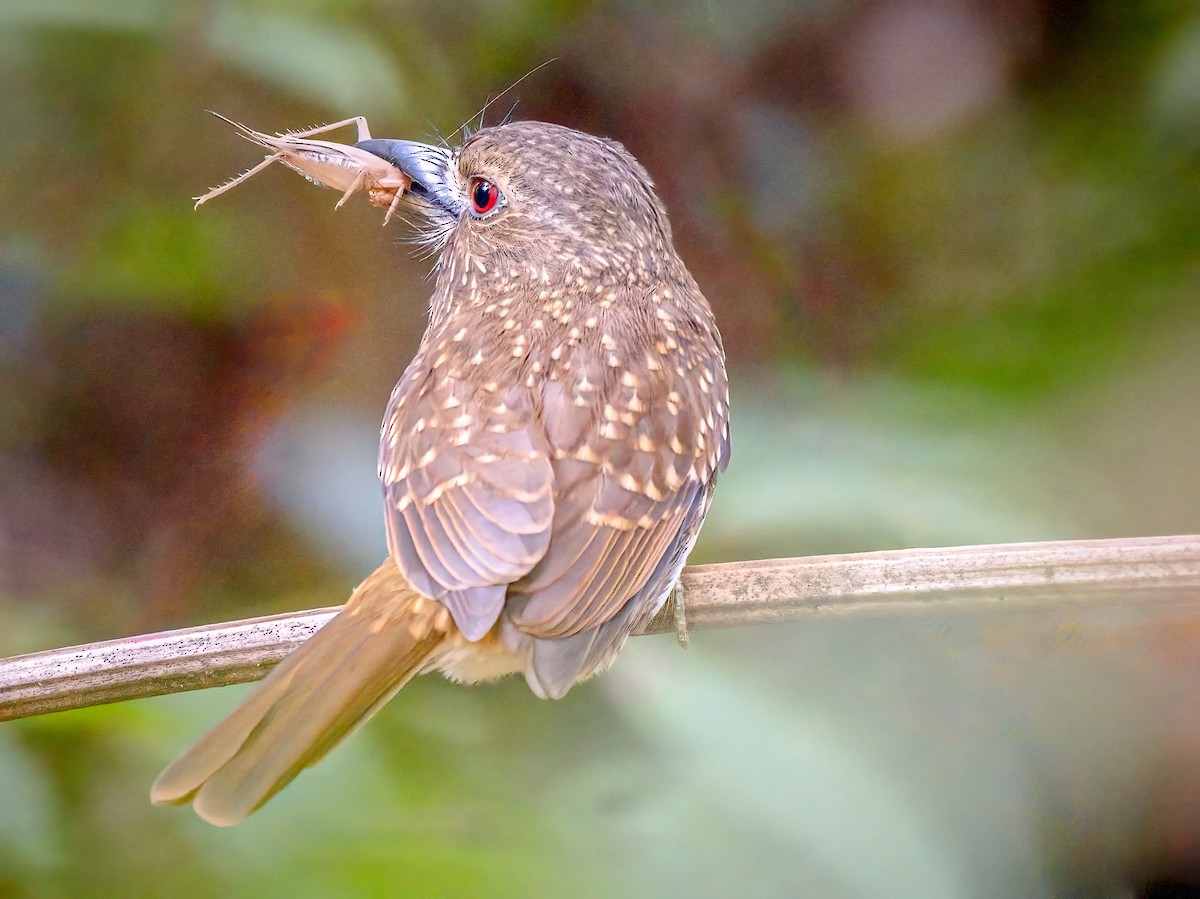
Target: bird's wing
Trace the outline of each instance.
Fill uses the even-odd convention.
[[[666,353],[662,344],[611,354],[580,351],[567,355],[564,378],[543,383],[540,415],[551,449],[555,488],[555,509],[548,549],[533,569],[509,588],[508,617],[519,630],[536,638],[562,638],[610,620],[643,588],[703,498],[706,507],[709,484],[724,461],[728,439],[725,377],[717,358],[688,342],[671,340]]]
[[[536,422],[529,388],[456,375],[453,356],[460,355],[457,347],[441,343],[416,358],[393,393],[382,427],[379,466],[385,497],[385,520],[390,553],[415,589],[444,603],[467,639],[477,640],[490,630],[503,607],[508,585],[530,571],[546,552],[551,537],[553,473],[545,441]]]
[[[638,631],[657,613],[663,599],[675,583],[706,514],[712,494],[712,484],[697,495],[676,536],[643,587],[628,600],[622,608],[604,622],[568,637],[553,639],[537,639],[523,634],[512,642],[527,652],[525,676],[534,693],[543,698],[562,698],[572,685],[607,665],[619,650],[629,635]]]

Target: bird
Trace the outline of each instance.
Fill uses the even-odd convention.
[[[381,426],[378,456],[389,557],[356,588],[343,610],[277,666],[242,704],[163,771],[150,790],[156,804],[187,804],[208,822],[224,827],[241,821],[377,711],[415,674],[439,670],[455,682],[473,683],[522,672],[534,695],[553,700],[610,664],[630,635],[640,630],[668,602],[709,509],[717,477],[728,465],[730,449],[729,391],[723,346],[711,307],[675,248],[668,217],[649,174],[620,143],[546,122],[511,121],[465,133],[458,147],[374,138],[355,145],[394,164],[413,180],[403,202],[417,223],[415,239],[436,255],[426,329],[415,355],[391,394]]]

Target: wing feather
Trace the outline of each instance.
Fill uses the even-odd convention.
[[[386,497],[389,545],[394,558],[418,590],[442,601],[471,640],[487,632],[502,613],[515,642],[529,646],[530,672],[545,660],[545,690],[557,693],[575,662],[591,664],[617,643],[625,621],[640,620],[646,609],[626,610],[631,601],[653,610],[666,596],[664,557],[690,543],[707,507],[713,476],[724,464],[728,441],[726,389],[714,333],[675,338],[677,324],[658,316],[658,339],[647,342],[644,334],[593,333],[591,342],[573,337],[552,356],[558,367],[537,377],[512,367],[529,363],[519,356],[480,357],[474,344],[429,334],[390,402],[381,442],[380,469]],[[607,326],[646,328],[646,321],[610,320]],[[566,641],[560,650],[535,648]],[[603,637],[582,635],[603,627]]]
[[[561,640],[610,620],[637,596],[639,602],[660,603],[671,585],[661,586],[662,596],[640,597],[662,560],[697,512],[696,498],[705,490],[713,475],[713,445],[705,439],[709,403],[700,380],[681,379],[658,360],[647,358],[647,364],[614,370],[582,352],[569,357],[568,366],[577,376],[577,390],[554,381],[542,391],[540,414],[550,439],[557,495],[551,539],[545,554],[527,575],[510,586],[506,615],[518,630],[539,640]],[[593,393],[578,388],[578,384],[599,385]],[[546,659],[555,654],[538,649]]]
[[[463,634],[476,640],[491,629],[502,609],[508,584],[526,574],[544,554],[549,543],[554,508],[553,476],[545,441],[536,426],[532,396],[527,388],[482,390],[470,379],[461,377],[466,347],[447,338],[429,335],[393,395],[384,420],[379,461],[390,553],[416,589],[445,603]]]

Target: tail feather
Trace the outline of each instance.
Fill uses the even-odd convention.
[[[158,804],[193,804],[198,815],[217,826],[233,825],[250,814],[370,717],[436,654],[453,625],[442,604],[419,595],[405,581],[390,558],[357,588],[344,610],[277,666],[246,701],[164,770],[151,789],[151,800]]]

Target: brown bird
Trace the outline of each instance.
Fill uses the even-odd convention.
[[[404,141],[368,140],[356,145],[392,162],[414,179],[406,203],[428,221],[419,238],[440,252],[428,325],[418,350],[390,398],[381,429],[379,471],[385,497],[389,558],[356,589],[343,611],[277,667],[249,699],[163,772],[151,790],[155,803],[192,803],[200,816],[217,825],[232,825],[252,812],[383,705],[415,673],[439,670],[456,681],[473,682],[521,671],[537,696],[554,699],[610,663],[626,640],[664,606],[696,538],[729,455],[728,393],[722,346],[710,308],[674,248],[667,216],[647,173],[620,144],[550,124],[518,121],[480,130],[453,150]]]

